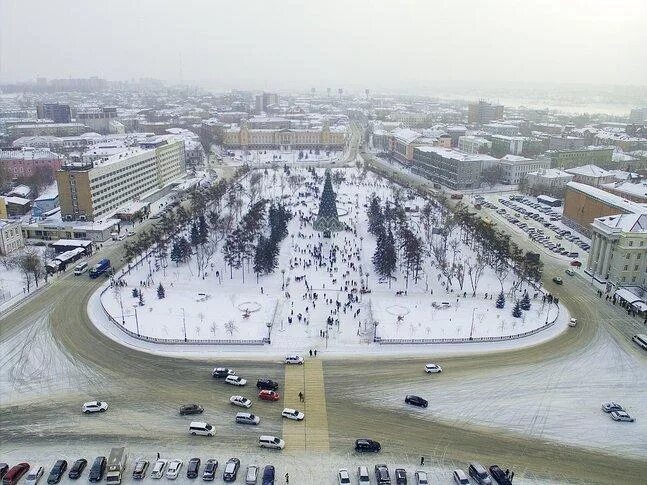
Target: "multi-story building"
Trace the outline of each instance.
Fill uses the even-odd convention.
[[[279,96],[275,93],[268,93],[264,92],[255,96],[255,112],[258,114],[268,111],[268,107],[279,104]]]
[[[0,164],[14,177],[31,177],[38,169],[42,167],[52,171],[58,170],[61,166],[63,162],[63,158],[58,154],[46,149],[23,148],[19,150],[0,150]]]
[[[0,219],[5,219],[9,216],[8,215],[7,207],[5,199],[3,196],[0,196]]]
[[[585,146],[586,142],[585,138],[581,137],[574,136],[562,134],[563,135],[553,135],[549,136],[548,141],[548,148],[551,150],[565,150],[576,149],[581,148]]]
[[[0,255],[6,255],[14,251],[24,247],[24,241],[22,233],[20,221],[0,219]]]
[[[488,140],[481,137],[469,135],[465,135],[458,138],[458,149],[466,153],[474,154],[483,153],[488,153],[490,150],[493,143]]]
[[[546,154],[551,160],[551,166],[554,168],[560,168],[565,169],[589,164],[593,164],[601,167],[610,168],[612,163],[613,147],[609,147],[589,146],[584,148],[568,150],[553,150],[546,152]]]
[[[523,147],[525,139],[526,138],[518,136],[496,135],[492,135],[492,144],[491,151],[494,156],[500,157],[507,154],[516,155],[520,155],[523,151]]]
[[[473,124],[484,124],[494,120],[502,119],[504,108],[502,105],[495,105],[481,100],[476,103],[469,103],[468,108],[468,123]]]
[[[525,179],[528,173],[550,168],[550,162],[547,160],[540,160],[532,159],[516,155],[507,155],[502,157],[499,163],[501,170],[501,181],[506,184],[518,184]]]
[[[519,133],[519,127],[513,124],[501,123],[496,122],[494,123],[487,123],[482,126],[482,130],[493,135],[513,136],[517,136]]]
[[[414,152],[415,147],[432,143],[426,143],[425,138],[420,132],[407,128],[396,128],[391,134],[389,142],[389,151],[396,159],[405,164],[411,164],[413,160]]]
[[[106,134],[115,131],[111,129],[111,122],[116,121],[117,119],[117,107],[104,107],[102,108],[91,108],[77,111],[76,116],[76,121],[88,127],[93,131],[104,134]]]
[[[640,108],[636,108],[632,109],[630,113],[629,120],[632,123],[642,123],[646,121],[647,121],[647,107],[644,107]]]
[[[586,165],[567,169],[564,171],[574,176],[572,181],[589,185],[596,187],[613,182],[615,178],[614,174],[595,165],[590,164]]]
[[[480,176],[483,165],[497,164],[498,160],[488,155],[478,154],[468,154],[452,149],[448,149],[436,146],[420,146],[413,149],[413,161],[412,172],[422,176],[434,182],[456,190],[473,188],[477,188],[480,183]]]
[[[184,142],[168,135],[141,144],[139,148],[129,148],[104,160],[90,163],[83,162],[65,165],[56,174],[62,218],[68,220],[94,220],[107,218],[129,202],[150,196],[184,175],[186,171],[184,148]]]
[[[573,179],[572,175],[562,170],[549,168],[533,172],[531,172],[526,175],[526,180],[528,187],[534,190],[550,189],[551,192],[561,190]],[[550,161],[546,161],[550,166]]]
[[[47,119],[51,120],[55,123],[71,123],[71,110],[69,105],[56,103],[37,103],[37,115],[38,119]]]
[[[83,123],[21,123],[6,127],[9,139],[14,140],[21,137],[42,136],[54,136],[58,137],[73,136],[79,135],[90,130]]]
[[[224,132],[223,144],[226,148],[235,149],[341,149],[346,141],[346,127],[330,127],[325,125],[321,128],[293,129],[251,129],[244,125],[240,127],[231,127]]]

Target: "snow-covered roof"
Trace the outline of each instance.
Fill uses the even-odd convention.
[[[38,201],[41,201],[54,199],[54,198],[58,197],[58,188],[57,184],[52,184],[51,186],[47,187],[47,189],[42,192],[39,197],[34,200]]]
[[[23,147],[16,150],[0,150],[0,159],[9,160],[13,159],[16,160],[57,160],[61,158],[61,156],[47,148],[41,148]]]
[[[6,203],[10,204],[8,203],[19,205],[27,205],[31,203],[31,200],[20,197],[12,196],[5,196],[4,198]]]
[[[409,144],[413,142],[422,136],[420,132],[407,128],[396,128],[392,133],[395,139],[400,142],[405,144]]]
[[[628,182],[630,181],[603,184],[602,187],[606,189],[610,189],[630,195],[642,197],[647,200],[647,180],[643,181],[639,183]]]
[[[614,170],[607,171],[611,174],[613,174],[616,180],[620,180],[639,179],[640,175],[636,173],[619,170],[614,169]]]
[[[612,174],[605,170],[597,166],[592,164],[566,169],[565,171],[571,174],[577,175],[581,175],[591,177],[602,177],[611,176]]]
[[[501,161],[514,162],[523,162],[532,161],[532,159],[525,157],[517,155],[507,154],[501,158]]]
[[[642,233],[647,233],[647,214],[643,213],[644,214],[625,214],[602,217],[594,219],[594,222],[602,224],[611,229],[619,229],[623,232]]]
[[[599,188],[585,184],[571,181],[567,185],[568,188],[581,192],[591,197],[629,213],[642,214],[647,214],[647,204],[643,204],[630,201],[619,196],[608,192]]]
[[[528,173],[528,175],[539,176],[546,178],[563,178],[567,177],[572,178],[572,175],[562,170],[554,168],[550,168]]]
[[[18,185],[9,191],[8,195],[13,196],[23,197],[26,198],[31,194],[32,190],[29,186],[25,185]]]
[[[470,154],[458,150],[435,146],[428,146],[424,146],[416,147],[416,150],[428,153],[435,153],[445,158],[461,161],[490,161],[495,162],[499,160],[489,155],[483,154]]]

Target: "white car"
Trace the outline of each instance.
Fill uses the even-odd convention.
[[[416,471],[415,476],[416,481],[416,485],[429,485],[427,474],[426,472],[422,471]]]
[[[168,467],[165,475],[167,479],[169,479],[173,480],[177,478],[183,464],[183,460],[172,460],[168,465]]]
[[[298,355],[294,355],[290,356],[286,356],[285,359],[285,364],[303,364],[304,362],[304,358]]]
[[[575,318],[571,318],[568,325],[571,327],[575,327],[577,324],[577,319]]]
[[[358,469],[358,484],[361,485],[366,485],[366,484],[370,485],[370,477],[368,469],[368,467],[364,466],[359,466]]]
[[[453,478],[456,484],[459,485],[468,485],[470,484],[469,480],[467,476],[463,470],[458,469],[453,471]]]
[[[36,467],[32,468],[26,476],[25,485],[36,485],[44,473],[44,469],[41,465]]]
[[[243,386],[247,384],[247,380],[238,376],[232,375],[230,375],[225,378],[225,382],[231,385],[239,386]]]
[[[252,404],[251,400],[239,395],[235,395],[230,397],[230,403],[237,406],[246,408],[250,408]]]
[[[305,416],[304,413],[294,409],[289,408],[285,408],[282,412],[282,417],[289,419],[294,420],[300,421],[304,419]]]
[[[93,401],[91,402],[87,402],[83,404],[83,413],[87,414],[100,412],[104,412],[108,409],[108,405],[106,402],[98,401]]]
[[[155,462],[155,463],[150,476],[153,479],[159,479],[163,477],[168,460],[164,459],[160,459]]]
[[[610,414],[612,419],[615,421],[630,422],[634,422],[635,420],[634,418],[629,415],[626,411],[612,411]]]
[[[340,469],[338,473],[338,484],[341,485],[347,485],[351,483],[349,473],[347,469]]]
[[[442,372],[442,369],[440,365],[433,363],[427,363],[425,366],[425,372],[428,373],[438,373]]]
[[[602,404],[601,408],[603,412],[609,413],[613,411],[624,411],[623,407],[619,404],[614,402],[607,402]]]

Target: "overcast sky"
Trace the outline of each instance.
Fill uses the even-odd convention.
[[[194,81],[208,88],[306,89],[310,87],[385,90],[416,90],[428,83],[464,81],[495,84],[502,81],[647,85],[647,0],[263,0],[0,0],[0,81],[33,80],[37,75],[50,78],[99,76],[112,80],[151,77],[172,81]]]

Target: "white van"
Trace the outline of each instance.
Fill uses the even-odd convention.
[[[285,363],[288,364],[299,364],[299,365],[304,363],[304,358],[298,355],[291,355],[285,357]]]
[[[285,445],[285,441],[277,437],[271,436],[259,436],[259,446],[263,448],[276,449],[283,449]]]
[[[245,424],[257,425],[260,421],[260,418],[256,416],[253,414],[243,412],[239,412],[236,416],[236,423]]]
[[[87,262],[83,262],[74,267],[74,275],[80,275],[84,273],[88,270],[88,266]]]
[[[191,422],[189,428],[189,433],[192,435],[211,436],[215,436],[215,430],[213,426],[207,423],[203,422]]]

